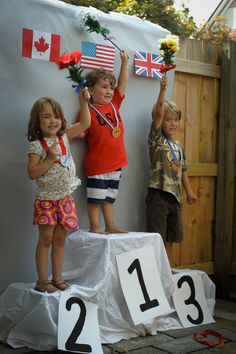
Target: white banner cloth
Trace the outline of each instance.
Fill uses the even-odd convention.
[[[122,170],[122,177],[120,182],[119,195],[114,206],[117,224],[127,229],[136,231],[145,230],[145,200],[147,192],[149,173],[148,135],[151,123],[151,112],[159,90],[159,79],[141,77],[134,74],[134,50],[158,54],[159,39],[165,38],[169,31],[153,23],[120,13],[104,13],[92,7],[74,6],[58,0],[2,0],[1,4],[0,19],[0,47],[2,48],[0,58],[0,83],[1,87],[0,106],[3,113],[0,117],[0,150],[1,172],[0,176],[1,196],[0,214],[2,222],[1,229],[2,240],[0,250],[0,268],[4,269],[0,278],[0,294],[4,291],[10,283],[21,282],[30,283],[36,278],[35,261],[35,249],[38,236],[38,228],[32,225],[33,205],[35,197],[35,181],[30,181],[27,175],[28,143],[26,136],[30,111],[34,102],[41,97],[49,96],[57,100],[63,107],[68,124],[75,123],[79,108],[78,95],[72,87],[72,82],[66,78],[68,70],[58,70],[56,63],[22,57],[22,28],[53,34],[60,35],[60,54],[77,50],[81,51],[83,41],[104,45],[112,45],[109,41],[105,41],[102,35],[88,32],[83,20],[86,14],[96,17],[101,25],[107,27],[116,38],[114,42],[129,54],[128,73],[129,78],[124,100],[120,111],[125,128],[125,143],[129,165]],[[86,179],[83,172],[83,157],[87,147],[84,139],[74,139],[70,144],[78,175],[83,184],[73,193],[79,217],[80,226],[84,229],[89,228],[86,194]],[[174,70],[168,73],[168,84],[166,98],[171,99],[173,87]],[[120,66],[120,50],[115,50],[114,76],[118,77]],[[84,76],[91,70],[85,69]]]
[[[171,297],[173,286],[172,276],[162,239],[159,234],[131,232],[127,234],[103,235],[94,234],[83,231],[76,231],[69,236],[66,241],[64,269],[63,276],[72,286],[66,291],[98,305],[98,321],[102,343],[113,343],[121,340],[148,334],[155,335],[157,331],[162,331],[172,329],[183,328],[176,314]],[[15,348],[24,346],[37,350],[54,350],[57,346],[57,333],[58,311],[60,292],[49,294],[40,293],[33,290],[34,284],[15,283],[10,285],[0,297],[0,339]],[[157,264],[165,294],[174,312],[162,317],[157,317],[140,325],[135,326],[132,321],[119,281],[116,263],[116,255],[125,252],[149,246],[153,246]],[[213,312],[215,301],[215,286],[204,272],[199,272],[202,276],[203,283],[206,299],[211,312]],[[191,270],[175,270],[188,274]]]

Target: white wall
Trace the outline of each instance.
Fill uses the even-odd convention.
[[[236,27],[236,7],[229,7],[225,13],[224,15],[227,20],[227,24],[230,29],[235,29]]]
[[[101,35],[94,33],[88,33],[85,29],[81,29],[80,17],[81,11],[97,12],[99,21],[107,26],[116,37],[116,43],[128,52],[130,57],[129,70],[129,82],[124,103],[121,110],[125,126],[125,138],[129,164],[123,171],[119,195],[115,205],[117,220],[117,224],[130,230],[139,231],[145,231],[145,199],[147,187],[149,164],[148,158],[147,139],[150,123],[150,112],[159,89],[159,79],[141,78],[134,75],[133,62],[133,50],[142,50],[158,54],[158,40],[166,36],[167,31],[160,27],[133,17],[116,14],[104,14],[93,9],[80,8],[54,0],[2,0],[0,16],[0,63],[1,67],[0,74],[1,95],[0,100],[1,112],[0,119],[1,124],[0,135],[1,172],[0,176],[1,196],[0,210],[1,226],[0,267],[1,271],[0,288],[0,293],[12,282],[32,282],[36,280],[34,257],[35,248],[37,240],[37,227],[32,226],[32,219],[35,185],[27,176],[27,162],[28,142],[26,138],[27,125],[32,104],[41,96],[51,96],[60,102],[64,108],[68,121],[74,122],[79,108],[77,96],[71,87],[69,81],[65,79],[67,71],[59,71],[54,63],[21,57],[22,28],[34,29],[61,35],[61,54],[67,51],[80,50],[82,39],[98,43],[105,43]],[[84,141],[73,141],[71,145],[78,172],[83,184],[74,194],[77,204],[81,229],[88,229],[88,222],[86,208],[86,202],[85,179],[83,175],[82,162],[85,146]],[[117,50],[115,64],[115,76],[119,73],[119,54]],[[168,74],[170,82],[168,95],[170,98],[173,81],[173,72]]]

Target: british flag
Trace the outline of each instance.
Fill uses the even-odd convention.
[[[156,78],[162,78],[163,74],[160,72],[160,68],[161,68],[163,63],[163,59],[160,55],[149,53],[139,51],[135,51],[134,54],[135,74],[140,76]]]

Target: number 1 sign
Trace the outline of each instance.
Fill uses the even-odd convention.
[[[157,265],[156,263],[154,251],[152,247],[145,247],[132,251],[123,253],[116,256],[118,271],[122,289],[133,321],[135,325],[139,324],[158,316],[171,312],[171,309],[165,295],[162,285]]]

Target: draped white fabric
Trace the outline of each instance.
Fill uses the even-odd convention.
[[[155,335],[156,331],[183,328],[176,313],[171,296],[173,289],[173,282],[171,272],[162,240],[159,234],[131,232],[127,234],[112,235],[106,236],[93,234],[83,231],[76,231],[69,236],[67,240],[63,278],[73,285],[67,290],[72,296],[77,296],[98,305],[98,321],[102,343],[112,343],[120,340],[148,334]],[[60,292],[44,295],[33,290],[34,284],[13,283],[5,291],[0,298],[0,339],[15,348],[25,346],[37,350],[50,350],[57,348],[57,333],[58,311]],[[157,317],[142,324],[134,326],[119,281],[115,255],[148,246],[152,246],[154,250],[157,264],[165,294],[173,312],[162,317]],[[209,309],[213,313],[215,302],[215,286],[205,272],[186,270],[175,270],[184,274],[189,274],[196,272],[201,275],[206,298]]]

